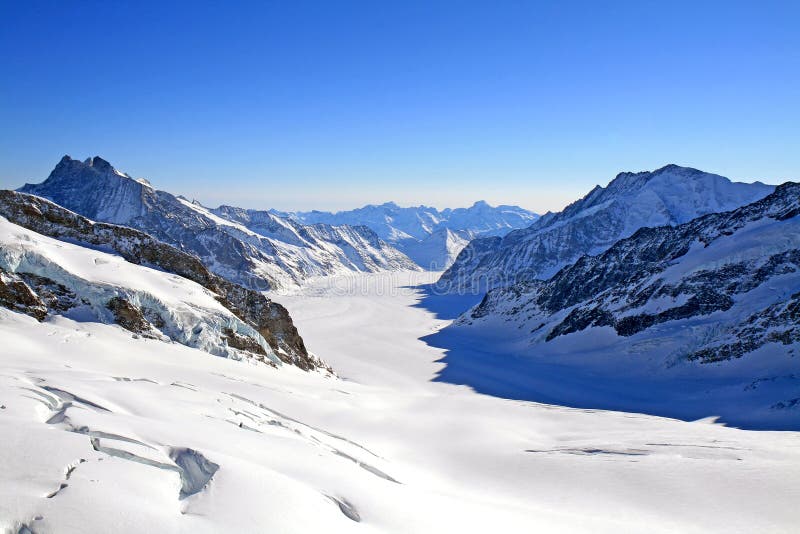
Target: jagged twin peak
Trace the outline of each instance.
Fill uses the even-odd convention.
[[[604,188],[598,186],[585,196],[558,213],[547,213],[528,228],[514,231],[502,238],[497,237],[473,240],[459,255],[454,263],[442,276],[438,284],[442,290],[454,292],[475,291],[510,285],[519,281],[548,278],[583,255],[602,252],[620,239],[631,236],[638,228],[680,224],[705,214],[733,209],[764,197],[775,188],[761,183],[737,183],[721,176],[674,165],[669,165],[651,172],[621,173]]]
[[[659,383],[668,409],[655,412],[685,416],[700,402],[706,411],[744,425],[770,424],[798,426],[800,371],[797,355],[800,345],[800,183],[785,183],[763,199],[732,211],[706,215],[680,225],[643,228],[597,256],[584,256],[549,279],[523,283],[490,291],[481,303],[457,322],[473,331],[491,332],[529,358],[531,384],[534,380],[536,362],[556,363],[562,368],[591,377],[586,387],[544,393],[555,395],[558,402],[586,402],[587,396],[606,394],[605,402],[593,403],[608,406],[609,391],[617,399],[629,398],[630,402],[610,406],[628,411],[651,410],[637,401],[657,402]],[[641,396],[636,390],[650,390]]]
[[[357,271],[369,272],[418,268],[409,258],[383,241],[367,227],[316,225],[307,226],[268,213],[227,207],[211,210],[187,199],[154,189],[146,180],[137,180],[115,169],[103,159],[95,157],[82,162],[65,156],[42,184],[25,184],[21,191],[43,197],[91,219],[134,227],[196,255],[215,273],[248,287],[263,290],[291,287],[310,277]]]
[[[402,251],[424,269],[439,270],[448,267],[471,239],[483,236],[501,236],[515,229],[527,227],[539,216],[520,207],[501,205],[494,208],[484,201],[477,201],[471,207],[439,210],[430,206],[401,207],[392,201],[379,205],[368,205],[357,209],[335,213],[318,211],[286,213],[280,214],[303,223],[352,224],[362,224],[369,227],[383,239]]]

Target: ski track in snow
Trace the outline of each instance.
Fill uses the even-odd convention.
[[[470,388],[435,381],[444,353],[420,340],[450,323],[417,306],[423,291],[411,287],[433,281],[438,273],[394,273],[321,279],[296,294],[273,296],[290,311],[309,348],[334,366],[340,378],[215,357],[185,346],[132,337],[120,327],[55,318],[41,324],[28,317],[0,309],[0,492],[0,528],[10,532],[405,532],[796,532],[800,473],[800,433],[756,432],[727,428],[709,421],[688,422],[630,413],[577,409],[477,395]]]

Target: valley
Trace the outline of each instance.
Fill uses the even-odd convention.
[[[419,307],[423,286],[434,279],[433,273],[358,274],[314,281],[292,295],[272,295],[291,312],[312,353],[323,355],[340,376],[220,358],[184,346],[135,337],[118,327],[57,317],[44,323],[1,309],[0,329],[7,346],[0,371],[0,427],[7,438],[0,445],[3,483],[0,487],[2,528],[13,531],[24,525],[36,533],[75,530],[134,532],[159,528],[174,532],[258,531],[405,532],[563,531],[584,532],[648,531],[653,532],[792,532],[800,464],[800,438],[797,433],[744,431],[705,421],[689,422],[631,413],[571,408],[485,396],[465,387],[434,381],[443,352],[420,340],[450,323]]]

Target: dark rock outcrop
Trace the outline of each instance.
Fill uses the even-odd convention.
[[[667,271],[673,267],[677,269],[692,250],[705,249],[724,238],[737,239],[737,233],[747,228],[758,235],[759,228],[768,228],[770,221],[786,221],[800,215],[800,183],[785,183],[763,199],[732,211],[709,214],[680,225],[643,228],[595,256],[583,256],[547,280],[532,281],[490,291],[479,305],[460,321],[483,320],[494,315],[514,323],[537,325],[531,333],[548,324],[545,342],[593,327],[611,326],[619,336],[630,337],[666,322],[708,316],[730,310],[742,295],[767,286],[774,280],[800,273],[800,248],[796,237],[783,234],[795,230],[774,230],[760,238],[750,234],[748,243],[740,249],[735,242],[728,244],[721,254],[668,276]],[[800,341],[800,293],[794,294],[790,300],[780,300],[780,294],[769,288],[763,310],[753,304],[749,318],[736,324],[720,325],[720,332],[700,341],[686,356],[690,360],[713,362],[742,356],[770,342],[788,345]]]
[[[113,297],[107,304],[107,308],[111,311],[117,324],[130,331],[138,334],[142,334],[151,330],[151,326],[140,309],[121,297]]]
[[[19,275],[0,270],[0,305],[11,310],[24,313],[35,318],[40,321],[44,320],[47,315],[47,307],[43,301],[39,297],[25,282]]]
[[[187,278],[217,294],[219,302],[243,321],[253,327],[260,333],[282,361],[307,370],[326,367],[321,361],[309,354],[286,309],[258,292],[236,284],[209,271],[197,257],[164,243],[141,231],[122,226],[92,221],[40,197],[14,191],[2,190],[0,194],[0,214],[13,223],[41,234],[120,255],[129,262],[149,266]],[[25,291],[19,286],[19,290],[23,296]]]

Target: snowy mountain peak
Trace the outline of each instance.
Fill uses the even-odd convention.
[[[672,164],[650,172],[620,173],[605,187],[597,186],[581,199],[571,204],[560,213],[548,213],[526,228],[512,232],[499,241],[474,240],[459,256],[450,268],[442,275],[439,286],[449,291],[459,291],[491,288],[531,279],[546,279],[584,254],[595,254],[603,251],[620,239],[632,235],[638,228],[681,224],[701,215],[733,209],[764,197],[775,188],[761,183],[735,183],[722,176]]]
[[[12,299],[0,289],[0,304],[43,320],[48,315],[79,313],[83,321],[114,322],[126,329],[149,338],[176,341],[220,356],[240,358],[239,350],[262,361],[285,362],[309,371],[323,365],[307,351],[286,310],[260,293],[239,286],[211,273],[196,257],[131,228],[92,221],[39,197],[11,191],[0,191],[0,278],[18,289]],[[143,276],[156,284],[135,284]],[[156,269],[143,269],[142,264]],[[190,282],[198,285],[191,290]]]
[[[92,219],[122,224],[141,214],[145,208],[146,198],[154,196],[155,192],[149,185],[133,179],[126,174],[116,170],[109,162],[97,156],[81,161],[65,155],[56,166],[45,181],[39,184],[25,184],[20,191],[47,198],[56,203]]]
[[[252,223],[241,215],[246,211],[233,208],[210,210],[195,201],[154,189],[143,179],[136,180],[114,168],[111,164],[99,157],[90,158],[82,162],[65,156],[43,183],[26,184],[19,191],[42,197],[92,220],[129,226],[144,231],[165,242],[197,255],[214,273],[251,288],[270,289],[294,286],[309,277],[356,271],[368,271],[418,269],[410,259],[370,233],[348,227],[323,229],[303,226],[265,213],[264,217],[252,212],[257,220]]]
[[[693,183],[725,186],[732,183],[728,178],[705,172],[693,168],[679,166],[675,164],[669,164],[653,171],[629,172],[620,173],[604,188],[599,186],[586,197],[599,194],[605,199],[612,195],[622,195],[635,194],[646,188],[657,188],[659,184],[668,183],[671,187]]]
[[[287,213],[275,213],[305,224],[336,224],[363,225],[371,229],[382,239],[397,247],[423,268],[438,270],[449,266],[469,240],[481,236],[502,236],[515,229],[527,227],[536,220],[539,216],[519,207],[507,205],[492,207],[486,201],[480,200],[469,207],[439,210],[429,206],[401,207],[391,201],[380,205],[368,205],[353,210],[334,213],[318,211]]]
[[[529,280],[488,291],[482,302],[459,320],[458,324],[492,333],[507,350],[526,357],[531,375],[536,374],[536,363],[558,361],[571,376],[586,372],[600,388],[573,393],[559,384],[558,402],[572,403],[578,395],[583,401],[591,395],[596,406],[610,390],[630,392],[640,387],[664,389],[654,396],[669,410],[685,410],[700,398],[706,409],[741,424],[797,425],[797,414],[787,409],[797,404],[797,363],[794,354],[800,342],[800,183],[786,183],[764,198],[730,211],[705,214],[680,225],[642,228],[598,254],[585,254],[546,280]],[[626,405],[638,411],[643,405]]]

